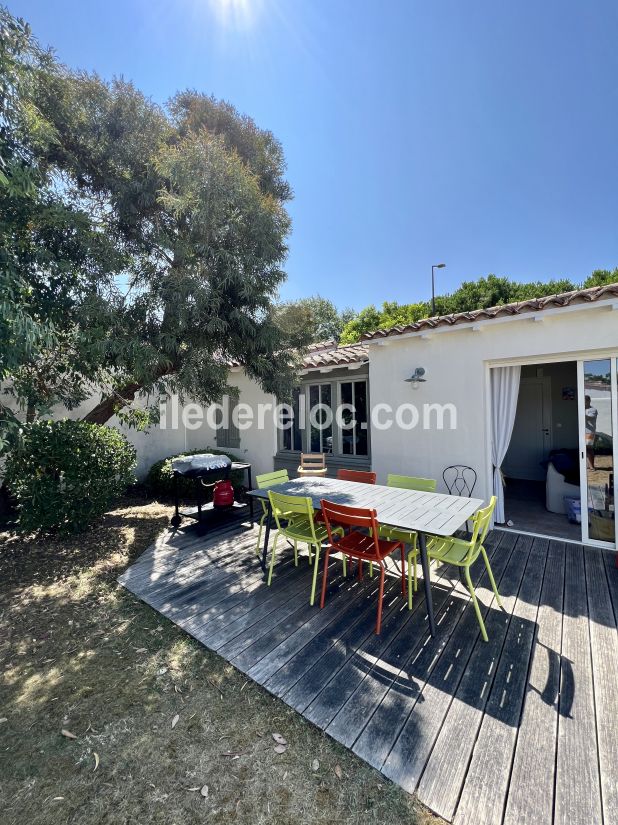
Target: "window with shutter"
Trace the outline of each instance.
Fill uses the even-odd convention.
[[[237,427],[232,420],[232,413],[239,400],[239,391],[236,389],[229,392],[227,415],[223,414],[222,421],[222,426],[218,428],[216,436],[217,446],[220,448],[238,448],[240,445],[240,433]]]

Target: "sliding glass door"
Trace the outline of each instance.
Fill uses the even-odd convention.
[[[615,495],[615,473],[618,424],[617,393],[617,358],[609,358],[585,360],[578,362],[578,399],[579,407],[582,538],[584,542],[612,548],[616,546]]]

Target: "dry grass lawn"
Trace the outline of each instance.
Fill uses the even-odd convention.
[[[66,823],[164,823],[168,825],[191,823],[381,823],[438,823],[417,802],[217,657],[116,584],[116,577],[140,554],[168,522],[171,509],[163,504],[126,501],[85,534],[63,539],[24,538],[0,533],[0,663],[2,671],[0,713],[0,823],[39,825]],[[282,735],[289,745],[282,755],[274,751],[273,731]]]

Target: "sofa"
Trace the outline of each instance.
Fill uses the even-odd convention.
[[[579,470],[579,459],[578,450],[552,450],[546,463],[547,467],[546,482],[546,509],[551,512],[559,514],[566,514],[567,510],[564,501],[565,497],[580,499]]]

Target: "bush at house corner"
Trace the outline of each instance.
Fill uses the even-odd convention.
[[[136,457],[135,450],[118,430],[110,427],[79,421],[66,420],[54,421],[41,420],[24,426],[23,437],[20,444],[7,458],[5,483],[17,502],[20,528],[25,531],[76,532],[83,530],[96,518],[106,512],[110,505],[135,481],[134,472]]]

